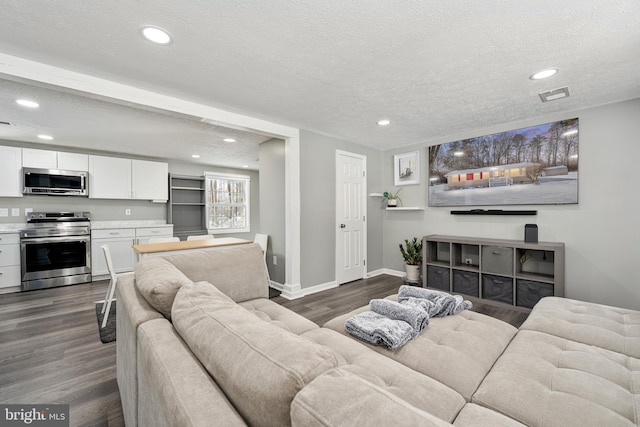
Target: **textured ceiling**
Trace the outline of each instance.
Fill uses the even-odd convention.
[[[528,1],[490,0],[475,2],[459,0],[414,1],[404,0],[359,1],[219,0],[212,2],[191,0],[87,1],[3,0],[0,12],[0,52],[40,62],[303,129],[311,130],[384,150],[513,121],[640,97],[640,0],[546,0]],[[171,33],[175,41],[169,46],[154,46],[139,36],[139,28],[146,24],[162,27]],[[142,118],[137,140],[144,140],[150,153],[159,150],[159,156],[166,157],[171,145],[144,134]],[[568,85],[571,97],[542,104],[537,93]],[[527,76],[545,67],[557,67],[561,72],[548,80],[532,81]],[[180,137],[188,120],[182,119],[173,130],[167,120],[163,132],[175,133],[175,141],[188,139]],[[375,124],[380,118],[392,119],[392,125],[382,129]],[[192,143],[206,146],[208,142],[197,139],[197,130]],[[127,141],[127,135],[118,135],[119,141]]]
[[[245,166],[258,170],[258,144],[271,138],[264,136],[205,123],[196,118],[152,109],[106,101],[37,85],[0,79],[0,121],[9,122],[9,126],[0,124],[0,139],[41,144],[46,142],[37,138],[37,134],[48,134],[56,137],[45,144],[57,147],[69,147],[136,155],[189,162],[240,168]],[[15,99],[31,99],[40,102],[40,107],[34,110],[21,107],[15,103]],[[232,138],[237,141],[232,143],[223,142],[224,138]],[[192,154],[201,155],[199,159],[191,158]]]

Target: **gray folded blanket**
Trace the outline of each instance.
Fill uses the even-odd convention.
[[[381,314],[376,313],[372,311],[367,311],[355,315],[347,319],[345,323],[345,329],[351,334],[367,342],[377,345],[384,345],[393,351],[413,338],[414,330],[406,321],[391,319]]]
[[[425,310],[429,315],[429,317],[442,317],[448,315],[454,315],[463,310],[472,308],[472,303],[459,295],[452,295],[445,292],[404,285],[400,287],[398,295],[398,301],[403,304],[413,308]]]
[[[422,309],[399,303],[398,302],[386,299],[374,299],[370,301],[370,310],[394,320],[400,320],[406,322],[412,327],[413,331],[412,338],[414,338],[429,324],[429,316],[427,311]]]

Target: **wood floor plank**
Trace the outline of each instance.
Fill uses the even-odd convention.
[[[124,423],[119,393],[116,380],[116,342],[104,344],[100,341],[94,303],[104,297],[108,281],[99,281],[94,283],[20,293],[0,295],[0,403],[69,403],[71,426],[101,426],[122,427]],[[332,318],[368,304],[371,299],[384,297],[396,293],[403,283],[400,278],[383,275],[342,285],[336,288],[294,300],[275,297],[274,301],[321,325]],[[499,318],[518,326],[526,319],[526,314],[504,308],[475,304],[474,310]]]

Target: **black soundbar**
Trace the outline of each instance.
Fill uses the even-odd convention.
[[[474,209],[465,211],[459,210],[452,210],[450,213],[453,215],[537,215],[537,210],[511,210],[489,209],[488,210],[482,209]]]

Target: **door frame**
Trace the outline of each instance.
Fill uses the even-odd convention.
[[[368,257],[367,253],[368,223],[367,186],[367,156],[360,154],[336,149],[335,164],[335,209],[334,213],[335,241],[334,251],[335,267],[334,275],[336,284],[338,284],[338,249],[339,241],[338,234],[340,229],[339,226],[338,214],[339,192],[338,168],[337,167],[339,156],[344,156],[356,158],[362,160],[363,180],[361,205],[364,218],[363,222],[362,239],[362,254],[363,258],[361,279],[366,279],[368,270],[367,261]]]

